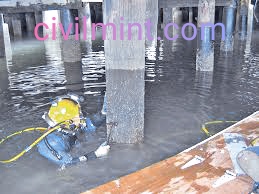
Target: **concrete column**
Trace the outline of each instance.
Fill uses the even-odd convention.
[[[76,40],[75,35],[70,35],[68,38],[68,40],[63,40],[62,38],[61,50],[62,48],[62,57],[64,62],[72,62],[70,63],[81,61],[81,50],[80,41],[78,40]]]
[[[90,41],[91,41],[92,37],[92,25],[91,16],[90,7],[90,3],[83,3],[82,6],[83,7],[78,10],[80,21],[79,19],[80,29],[80,36],[81,40]]]
[[[17,39],[21,39],[22,37],[22,24],[21,19],[17,18],[20,16],[16,15],[13,15],[12,20],[12,25],[14,34],[14,38]]]
[[[8,24],[4,23],[4,19],[3,14],[0,14],[0,57],[6,57],[6,59],[7,59],[11,58],[12,54],[12,52],[10,38]]]
[[[69,9],[62,9],[61,12],[60,17],[61,15],[61,20],[63,25],[64,31],[67,32],[70,24],[72,24],[72,27],[70,31],[69,35],[74,35],[75,33],[75,20],[73,16],[72,11]]]
[[[163,11],[163,21],[162,28],[163,28],[168,24],[172,22],[173,13],[172,9],[173,11],[173,8],[164,8]]]
[[[182,22],[183,18],[183,14],[181,10],[179,9],[181,8],[173,8],[172,11],[172,21],[177,24],[180,25]]]
[[[36,24],[41,23],[43,22],[42,13],[43,12],[38,11],[36,12],[34,12],[35,20]]]
[[[193,23],[193,8],[191,7],[189,7],[189,23]]]
[[[61,37],[62,41],[61,45],[63,61],[65,62],[72,63],[81,61],[81,51],[79,33],[79,17],[76,23],[71,10],[67,9],[62,9],[61,12],[61,18],[64,30],[66,34],[67,34],[69,27],[69,25],[72,26],[72,27],[67,40],[65,40],[63,36]],[[76,30],[75,25],[77,25],[77,29]]]
[[[46,24],[52,28],[48,28],[50,29],[43,28],[43,34],[44,36],[48,35],[49,36],[47,40],[44,41],[45,51],[46,58],[47,62],[49,60],[53,61],[54,58],[57,62],[57,64],[62,64],[63,59],[62,58],[62,50],[61,52],[62,43],[60,31],[58,29],[60,28],[56,28],[56,33],[52,31],[54,30],[52,24],[53,22],[57,27],[57,24],[61,22],[60,17],[60,11],[58,10],[50,10],[48,11],[43,11],[42,14],[42,21]],[[53,38],[53,33],[55,36]]]
[[[117,27],[117,40],[113,40],[113,30],[109,28],[107,39],[105,43],[106,73],[106,81],[107,89],[106,93],[107,97],[107,133],[109,142],[124,143],[135,143],[143,141],[144,135],[144,91],[145,51],[145,37],[144,24],[146,16],[146,0],[133,0],[129,1],[107,0],[104,3],[104,23],[114,23],[116,26],[120,26],[122,16],[125,24],[138,22],[142,26],[142,30],[140,30],[136,27],[132,28],[132,32],[130,32],[128,27],[124,27],[124,33],[120,34],[120,29]],[[128,40],[128,33],[132,33],[132,40]],[[120,40],[119,35],[124,36],[124,40]],[[141,40],[137,40],[141,34]]]
[[[3,28],[4,24],[4,21],[3,14],[0,14],[0,57],[5,57],[5,49],[4,34],[4,28],[3,30],[4,26]]]
[[[6,58],[0,58],[0,93],[3,94],[4,91],[8,91],[9,85],[9,76],[7,67],[8,63],[5,59]],[[0,97],[0,106],[2,106],[3,105],[5,101],[4,98],[7,98],[3,96],[5,95],[2,95]]]
[[[248,8],[249,0],[241,0],[239,14],[240,14],[239,17],[239,36],[240,40],[245,40],[247,35],[247,30],[248,14]]]
[[[34,31],[34,27],[35,29],[36,23],[34,13],[28,13],[30,12],[26,13],[25,14],[26,23],[27,33],[32,34]]]
[[[53,39],[54,40],[59,40],[61,39],[61,35],[60,28],[58,26],[59,22],[60,24],[61,22],[60,10],[49,10],[47,11],[43,11],[42,13],[42,17],[43,23],[47,24],[49,27],[49,29],[43,28],[43,32],[44,36],[47,35],[49,36],[49,40]],[[52,24],[55,24],[55,29],[53,28]]]
[[[223,16],[224,12],[223,11],[224,7],[218,7],[218,22],[222,22],[223,20]]]
[[[221,50],[224,51],[233,51],[234,47],[234,36],[235,26],[236,12],[236,8],[232,6],[233,7],[224,7],[223,12],[223,23],[225,26],[225,41],[222,41],[221,44]]]
[[[212,41],[212,29],[210,26],[206,26],[205,23],[210,23],[214,24],[215,20],[215,0],[199,0],[198,15],[198,42],[197,46],[196,63],[196,70],[199,71],[213,71],[214,67],[214,47]]]
[[[248,14],[247,35],[246,43],[245,52],[247,53],[251,53],[251,45],[253,32],[254,16],[254,5],[250,3],[249,2],[248,10]]]
[[[9,28],[7,23],[4,23],[3,25],[4,39],[5,49],[5,53],[6,61],[10,61],[12,58],[12,50],[11,43],[10,39]]]
[[[10,36],[13,37],[14,34],[13,29],[12,22],[12,18],[11,14],[5,14],[4,17],[5,23],[7,23],[8,24]]]
[[[43,19],[42,12],[38,11],[36,12],[34,12],[35,20],[36,25],[43,22]],[[38,30],[38,34],[41,35],[43,34],[43,28],[41,25]]]
[[[254,13],[254,5],[251,4],[251,0],[249,0],[248,9],[248,15],[247,30],[247,35],[251,37],[253,29]]]
[[[84,88],[84,84],[82,79],[83,77],[82,63],[80,62],[72,62],[74,63],[68,62],[70,63],[66,62],[64,64],[66,80],[66,88],[68,92],[73,92],[73,93],[81,91],[82,88]],[[84,94],[79,94],[82,95]]]
[[[157,35],[158,17],[159,12],[158,5],[158,0],[146,0],[146,8],[147,6],[146,13],[146,21],[148,21],[149,20],[152,25],[150,29],[149,28],[150,33],[150,37],[146,36],[146,45],[148,46],[155,45],[156,47],[157,43]],[[151,40],[152,39],[154,40]]]

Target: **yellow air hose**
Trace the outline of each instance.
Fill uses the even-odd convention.
[[[212,136],[209,131],[207,126],[210,125],[215,124],[230,123],[236,123],[239,121],[222,121],[216,120],[218,121],[213,121],[207,122],[202,125],[202,131],[205,132],[206,135],[208,136]]]
[[[27,152],[29,151],[39,143],[44,138],[51,133],[60,128],[60,125],[70,121],[65,121],[63,122],[62,122],[53,127],[49,128],[30,128],[19,131],[16,132],[10,135],[5,138],[4,138],[0,141],[0,145],[1,144],[7,140],[14,136],[19,135],[25,132],[36,131],[40,131],[42,132],[47,131],[44,134],[37,139],[30,145],[25,149],[16,155],[11,158],[7,160],[0,160],[0,163],[10,163],[17,160],[18,159],[22,156]]]

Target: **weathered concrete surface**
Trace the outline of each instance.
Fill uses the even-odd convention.
[[[245,40],[247,36],[247,32],[248,16],[248,10],[249,2],[251,1],[247,0],[242,0],[240,1],[239,14],[238,24],[239,26],[239,36],[241,40]]]
[[[81,53],[80,40],[76,40],[76,39],[75,35],[70,35],[68,38],[68,40],[63,40],[62,38],[61,50],[62,48],[62,55],[64,62],[76,62],[81,61]]]
[[[61,32],[59,27],[57,27],[60,22],[61,24],[61,17],[60,10],[52,10],[48,11],[43,11],[42,14],[43,22],[49,26],[49,29],[43,28],[43,32],[44,36],[48,35],[49,37],[49,39],[58,39],[58,41],[61,37]],[[56,33],[54,32],[53,34],[53,30],[52,25],[54,22],[56,25]],[[55,20],[52,19],[55,18]]]
[[[145,35],[144,26],[142,26],[142,31],[137,27],[133,27],[131,32],[125,27],[124,32],[121,33],[118,27],[115,31],[117,36],[113,37],[113,32],[112,27],[108,29],[107,38],[105,41],[106,75],[107,99],[107,120],[108,136],[112,142],[121,143],[133,143],[142,142],[144,135],[144,80],[145,58]],[[146,17],[146,0],[119,1],[115,0],[106,0],[104,4],[104,23],[112,23],[119,27],[122,21],[126,24],[138,22],[140,24],[144,25]],[[132,34],[132,40],[129,41],[128,34]],[[116,37],[116,41],[112,39]],[[139,41],[139,34],[141,38]]]
[[[0,57],[6,57],[7,59],[11,57],[12,56],[12,52],[10,38],[9,30],[7,22],[6,24],[4,20],[3,14],[0,14]]]
[[[236,8],[234,7],[224,7],[223,14],[223,23],[225,26],[225,41],[222,41],[221,46],[221,50],[224,51],[233,51],[234,47],[234,35],[236,20]]]
[[[4,31],[3,27],[4,25],[4,21],[3,14],[0,14],[0,57],[4,57],[5,55],[5,50],[4,35]]]
[[[79,21],[80,27],[80,36],[81,40],[86,40],[91,41],[92,35],[91,37],[92,31],[92,27],[91,29],[92,24],[91,19],[90,4],[88,3],[83,3],[81,8],[78,10],[78,14],[80,19]],[[83,17],[85,17],[85,21],[84,19]]]
[[[21,19],[16,18],[18,17],[13,17],[12,20],[12,25],[14,36],[14,38],[19,39],[22,37],[22,24]]]
[[[36,25],[35,17],[33,12],[29,13],[25,13],[26,24],[27,32],[31,33],[34,32],[34,29]]]
[[[239,194],[248,193],[251,191],[253,183],[252,179],[246,175],[235,177],[230,181],[220,186],[214,186],[214,184],[219,178],[225,174],[226,170],[232,171],[233,167],[233,164],[223,136],[224,133],[237,133],[242,135],[249,142],[259,136],[259,112],[257,112],[245,119],[202,142],[182,152],[177,155],[162,161],[136,172],[107,183],[84,193],[84,194],[103,193],[220,193]],[[200,164],[193,165],[188,168],[182,168],[185,164],[197,156],[204,159]]]
[[[146,36],[146,45],[148,46],[152,45],[156,45],[157,41],[157,34],[158,16],[159,12],[158,5],[158,0],[147,0],[147,3],[146,8],[147,6],[146,13],[146,21],[149,20],[152,25],[150,31],[150,35],[151,37]],[[151,40],[152,39],[154,40]]]
[[[205,32],[203,33],[198,33],[197,51],[196,58],[196,70],[199,71],[213,71],[214,69],[214,46],[212,42],[212,27],[208,27],[208,26],[204,27],[202,26],[208,23],[214,24],[215,20],[215,0],[201,0],[199,1],[198,14],[198,24],[199,32]]]

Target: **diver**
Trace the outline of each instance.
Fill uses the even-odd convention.
[[[76,142],[77,136],[81,133],[86,133],[90,131],[94,131],[105,122],[106,118],[106,97],[104,97],[104,101],[103,106],[101,112],[94,115],[91,118],[87,117],[83,117],[80,104],[84,100],[76,95],[72,94],[68,94],[68,95],[57,97],[52,103],[50,108],[48,112],[44,114],[42,118],[49,124],[49,128],[58,127],[58,129],[46,136],[37,146],[39,153],[46,158],[55,163],[59,165],[68,165],[75,164],[79,162],[91,160],[107,155],[109,151],[110,147],[106,141],[102,144],[94,151],[88,153],[84,155],[76,157],[72,157],[70,153],[69,153]]]

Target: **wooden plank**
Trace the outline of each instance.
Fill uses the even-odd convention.
[[[95,188],[84,193],[84,194],[101,193],[148,193],[221,193],[238,194],[247,193],[252,190],[253,180],[247,176],[240,176],[218,187],[214,188],[212,185],[228,170],[233,170],[232,162],[224,140],[223,133],[237,133],[242,134],[244,138],[251,140],[259,135],[259,112],[257,112],[245,119],[219,133],[212,137],[186,150],[175,156],[136,172]],[[182,166],[196,156],[206,159],[200,164],[198,164],[185,169],[181,169]]]
[[[176,7],[198,7],[199,0],[159,0],[159,8]],[[216,6],[227,6],[232,4],[232,0],[216,0]]]

